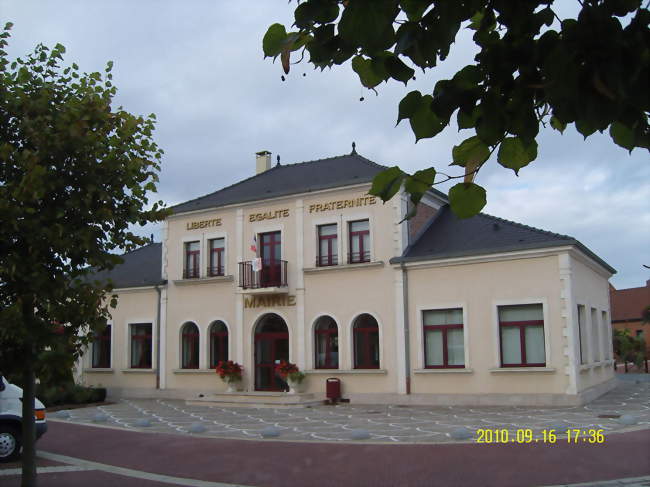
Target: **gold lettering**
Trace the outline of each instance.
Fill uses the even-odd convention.
[[[287,306],[295,306],[296,302],[296,296],[294,295],[288,295],[287,298]]]
[[[311,214],[314,210],[316,205],[315,204],[311,204],[309,207],[309,211]]]
[[[254,306],[254,297],[245,297],[244,300],[244,307],[247,308],[253,308]]]
[[[289,217],[289,209],[285,209],[284,211],[283,209],[283,217]]]

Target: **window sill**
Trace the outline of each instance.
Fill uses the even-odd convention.
[[[146,368],[127,368],[125,369],[121,369],[122,374],[123,373],[137,373],[148,374],[152,374],[156,373],[156,369]]]
[[[613,364],[613,360],[604,360],[606,361],[595,362],[587,364],[581,364],[580,367],[580,372],[595,368],[614,365]]]
[[[495,368],[489,369],[489,373],[555,373],[556,369],[552,367],[505,367],[503,368]]]
[[[387,369],[310,369],[308,370],[304,370],[305,373],[310,374],[336,375],[345,374],[387,374]]]
[[[114,372],[114,368],[84,368],[82,373],[112,373]]]
[[[412,372],[415,374],[436,374],[455,373],[459,373],[472,374],[474,371],[470,368],[427,368],[423,369],[416,369]]]
[[[371,261],[373,262],[350,264],[345,264],[329,266],[315,267],[307,268],[303,268],[303,273],[315,273],[333,271],[342,270],[363,269],[375,267],[382,267],[385,265],[384,261]]]
[[[173,280],[174,284],[182,286],[186,285],[201,284],[206,284],[222,282],[230,282],[234,281],[234,275],[226,275],[224,276],[208,277],[192,278]]]
[[[189,369],[174,369],[173,368],[172,373],[177,374],[203,374],[207,373],[216,374],[214,369],[191,369],[187,368]]]

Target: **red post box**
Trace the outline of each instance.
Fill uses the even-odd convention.
[[[330,401],[334,403],[338,401],[341,397],[341,383],[340,379],[336,378],[327,378],[326,381],[326,396]]]

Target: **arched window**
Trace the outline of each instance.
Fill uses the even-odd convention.
[[[183,325],[181,332],[181,368],[186,369],[199,369],[199,331],[196,324],[189,322]]]
[[[317,319],[314,332],[315,336],[315,368],[320,369],[336,369],[339,367],[338,338],[338,328],[336,322],[330,316],[323,316]]]
[[[216,368],[220,360],[221,361],[227,361],[229,356],[228,345],[228,330],[224,322],[220,321],[214,321],[210,327],[210,340],[209,344],[210,350],[210,368]]]
[[[358,369],[379,369],[379,329],[378,324],[375,318],[368,314],[362,314],[355,319],[353,326],[354,348],[354,367]]]

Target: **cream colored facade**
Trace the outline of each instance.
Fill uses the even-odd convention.
[[[408,223],[402,221],[407,207],[405,194],[400,193],[387,204],[367,195],[368,183],[173,215],[166,220],[162,244],[161,285],[117,290],[120,300],[111,320],[111,367],[93,370],[90,354],[85,357],[83,379],[88,384],[107,386],[111,395],[188,398],[226,391],[226,386],[209,367],[210,325],[217,320],[227,325],[229,358],[244,366],[244,391],[255,391],[255,329],[262,318],[270,313],[278,314],[288,326],[289,360],[307,373],[306,391],[324,398],[326,378],[336,377],[342,380],[343,396],[354,402],[381,402],[411,404],[577,404],[589,400],[613,386],[611,331],[608,286],[609,271],[574,246],[561,246],[391,265],[391,258],[401,256],[409,242]],[[543,310],[545,367],[501,367],[498,306],[540,303]],[[423,311],[462,308],[465,367],[461,368],[426,368],[424,352]],[[281,232],[281,259],[287,261],[287,287],[267,289],[241,289],[238,263],[256,258],[250,247],[253,237],[265,232]],[[370,262],[317,267],[318,225],[337,224],[337,256],[349,254],[349,222],[369,220]],[[354,320],[365,312],[375,318],[379,328],[379,368],[354,368]],[[316,369],[314,324],[321,316],[333,317],[338,329],[338,369]],[[152,323],[152,368],[129,368],[131,324]],[[199,328],[199,368],[182,368],[181,329],[189,321]],[[209,240],[217,238],[225,240],[224,276],[208,277]],[[185,243],[200,241],[200,279],[183,279]],[[578,324],[578,304],[587,308],[589,337],[581,337]],[[431,193],[420,203],[436,210],[446,202]],[[584,364],[580,359],[580,338],[589,355]],[[262,297],[262,306],[250,307],[252,300]]]

